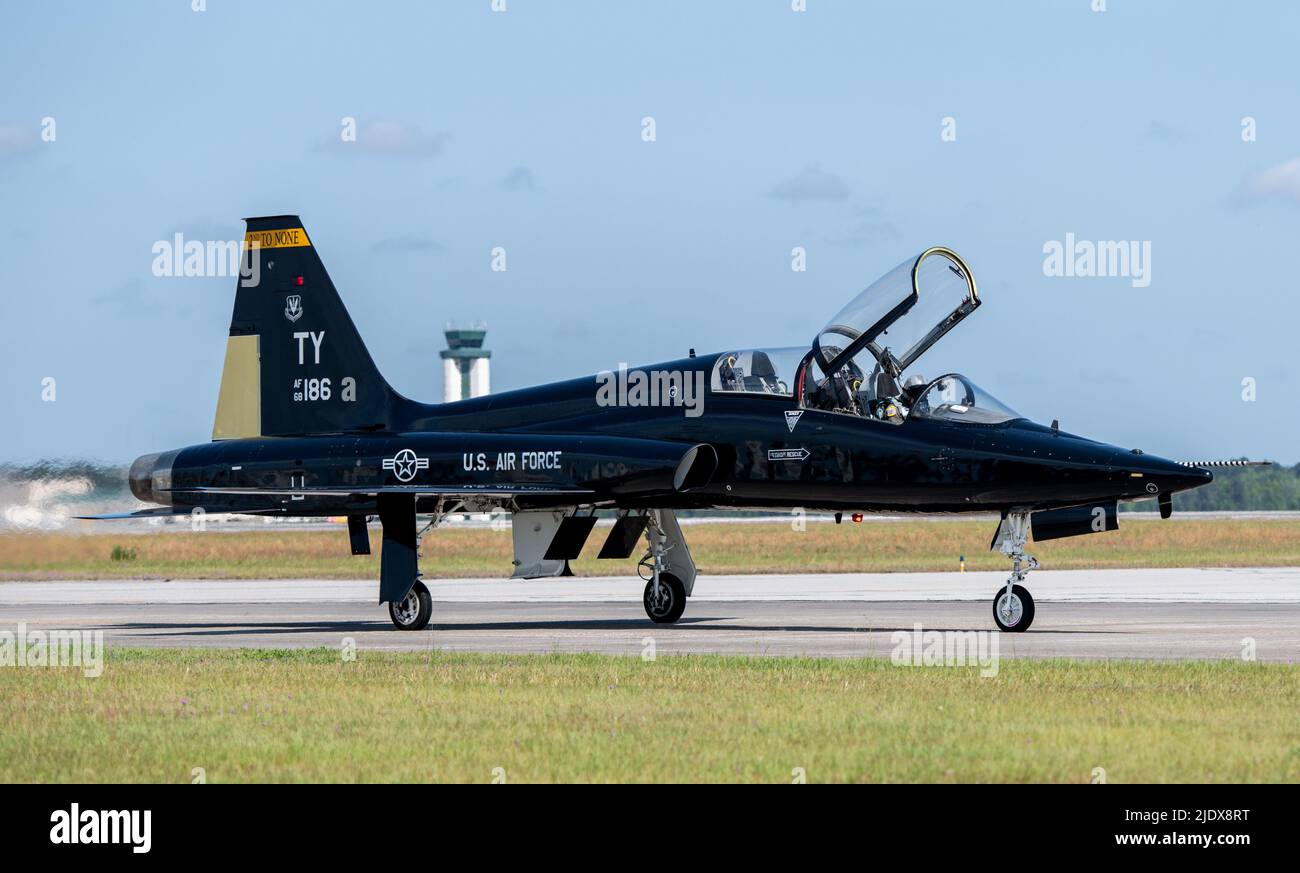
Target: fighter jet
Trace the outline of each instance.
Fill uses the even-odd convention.
[[[512,517],[515,579],[564,576],[602,516],[612,519],[598,558],[628,559],[643,536],[647,545],[640,563],[645,613],[656,624],[680,619],[698,575],[677,518],[679,511],[738,508],[849,513],[998,513],[1001,519],[990,545],[1013,562],[1009,579],[993,593],[993,620],[1002,631],[1023,632],[1034,622],[1035,603],[1024,583],[1037,561],[1024,551],[1029,541],[1116,530],[1118,501],[1155,498],[1168,518],[1173,494],[1211,482],[1210,470],[1075,435],[1022,417],[958,372],[922,379],[915,365],[932,346],[982,304],[973,275],[961,256],[937,246],[909,258],[851,300],[806,347],[772,349],[740,347],[529,388],[439,404],[416,402],[394,391],[379,373],[299,217],[289,215],[246,219],[243,269],[238,280],[211,442],[142,456],[131,465],[128,482],[135,497],[159,507],[99,518],[209,513],[251,513],[278,516],[346,516],[353,555],[370,553],[368,521],[377,516],[383,530],[378,598],[399,630],[418,631],[429,623],[433,602],[419,565],[419,540],[455,513],[506,512]]]

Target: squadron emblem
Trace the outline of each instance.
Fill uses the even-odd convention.
[[[292,323],[298,321],[302,316],[304,312],[300,295],[291,295],[287,298],[284,313],[287,320]]]

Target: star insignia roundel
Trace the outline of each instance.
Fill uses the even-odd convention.
[[[383,469],[392,471],[397,479],[402,482],[411,482],[419,470],[427,469],[429,465],[429,459],[418,457],[412,449],[402,449],[391,458],[384,459],[382,463]]]

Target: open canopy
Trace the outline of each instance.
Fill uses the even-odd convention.
[[[943,336],[981,304],[970,269],[954,251],[936,246],[902,263],[864,290],[839,312],[815,338],[803,384],[805,405],[828,410],[854,413],[900,424],[909,416],[990,424],[1020,417],[957,373],[931,381],[907,369]]]
[[[949,330],[978,307],[980,302],[974,280],[967,266],[955,252],[942,247],[933,247],[899,265],[860,293],[832,319],[814,340],[814,358],[824,375],[836,374],[865,351],[873,360],[866,361],[895,379]]]
[[[952,422],[995,424],[1021,417],[958,372],[928,380],[910,366],[981,303],[969,268],[954,251],[937,246],[903,262],[854,298],[815,337],[812,350],[796,348],[736,350],[719,355],[712,371],[711,391],[722,393],[743,393],[796,398],[801,406],[857,415],[899,424],[911,417]]]

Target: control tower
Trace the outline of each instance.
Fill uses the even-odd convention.
[[[486,332],[486,325],[462,329],[449,325],[445,332],[448,347],[439,353],[443,361],[443,400],[449,402],[485,395],[490,392],[489,369],[490,351],[482,348]]]

